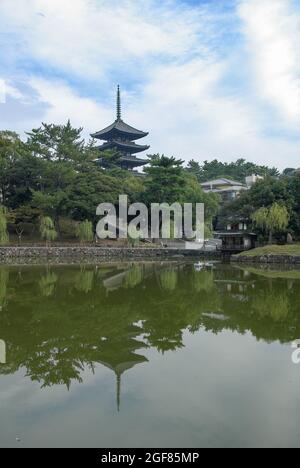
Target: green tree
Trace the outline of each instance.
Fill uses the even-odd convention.
[[[66,196],[62,207],[71,218],[79,221],[87,219],[91,221],[96,221],[96,212],[97,206],[101,203],[110,203],[117,204],[123,181],[116,177],[114,177],[99,168],[92,165],[84,168],[83,172],[77,173],[75,177],[69,185],[66,191]]]
[[[290,226],[292,234],[300,235],[300,174],[298,173],[293,176],[286,179],[287,188],[289,196],[292,200],[292,209],[290,213]]]
[[[83,129],[81,128],[76,129],[72,127],[69,120],[65,125],[58,125],[42,123],[41,127],[33,130],[27,134],[28,138],[27,144],[35,156],[49,161],[64,162],[69,162],[75,164],[84,162],[85,158],[85,147],[84,140],[81,135]]]
[[[94,238],[93,225],[91,221],[85,220],[85,221],[78,223],[77,227],[76,228],[76,236],[80,241],[81,243],[88,242],[92,242]]]
[[[182,160],[177,160],[173,157],[167,157],[164,155],[157,154],[150,156],[150,166],[145,169],[145,172],[147,176],[145,183],[145,191],[143,195],[144,200],[149,204],[154,203],[167,203],[171,204],[175,202],[180,202],[184,195],[186,188],[186,180]]]
[[[70,187],[80,172],[96,158],[96,151],[90,143],[86,147],[81,136],[82,128],[77,129],[72,127],[69,120],[66,125],[50,125],[43,123],[39,129],[34,129],[28,136],[27,146],[35,157],[43,162],[41,173],[41,183],[38,189],[34,188],[31,190],[32,194],[32,205],[42,210],[44,214],[53,217],[59,235],[61,234],[60,223],[60,217],[68,213],[66,207],[69,196]]]
[[[213,229],[213,222],[219,211],[220,205],[220,199],[218,195],[213,193],[204,193],[204,192],[201,186],[198,182],[195,176],[189,173],[185,173],[185,191],[184,196],[182,201],[186,203],[203,203],[205,211],[205,239],[208,239],[212,237]]]
[[[57,232],[56,232],[53,220],[49,217],[45,216],[42,216],[40,222],[40,230],[41,238],[45,240],[47,246],[49,242],[54,241],[57,237]]]
[[[285,179],[280,179],[268,177],[266,179],[259,181],[252,186],[250,190],[242,192],[240,196],[236,200],[228,204],[221,209],[220,217],[225,217],[235,214],[237,218],[249,219],[250,220],[256,211],[258,211],[261,207],[270,208],[275,202],[286,207],[290,216],[292,215],[294,200],[294,194],[289,190]]]
[[[38,220],[42,214],[41,211],[27,204],[28,205],[21,205],[17,208],[13,210],[10,210],[8,218],[9,228],[14,230],[18,237],[19,245],[22,241],[23,234],[28,234],[32,236],[33,232],[35,231]]]
[[[109,150],[105,151],[102,151],[100,159],[98,154],[99,163],[101,160],[101,166],[102,166],[109,170],[118,169],[120,163],[121,155],[119,152],[113,150]]]
[[[42,161],[32,156],[27,145],[22,142],[17,134],[13,132],[3,131],[0,134],[0,198],[5,206],[15,209],[20,205],[28,202],[31,198],[31,188],[38,189],[41,175],[41,167]]]
[[[7,211],[5,207],[0,205],[0,245],[2,245],[8,243],[9,239],[9,237],[7,229]]]
[[[279,205],[278,203],[274,203],[270,208],[261,208],[253,214],[252,219],[255,225],[268,233],[269,239],[269,243],[272,244],[273,240],[273,234],[275,233],[286,232],[289,222],[289,215],[288,211],[285,206]]]
[[[261,166],[251,162],[247,162],[245,159],[241,158],[235,162],[229,163],[224,163],[215,159],[212,161],[206,161],[201,165],[197,162],[193,160],[190,161],[187,167],[188,171],[194,174],[199,182],[205,182],[209,180],[220,178],[227,178],[236,180],[241,182],[245,182],[245,177],[254,174],[260,175],[266,177],[266,176],[279,177],[279,171],[275,168],[269,168],[265,166]]]

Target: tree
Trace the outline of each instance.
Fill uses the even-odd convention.
[[[119,168],[120,158],[121,160],[121,155],[119,152],[112,150],[106,150],[108,151],[103,151],[101,154],[101,165],[106,168],[111,170],[114,169]],[[98,159],[99,157],[99,152],[98,154]]]
[[[285,206],[279,205],[278,203],[274,203],[270,208],[261,208],[253,214],[252,219],[255,225],[260,228],[264,231],[268,233],[269,237],[269,243],[272,244],[273,240],[273,234],[275,233],[286,232],[289,222],[289,215],[288,211]]]
[[[0,206],[0,245],[2,245],[8,243],[9,239],[9,237],[7,229],[7,211],[5,207],[4,206]]]
[[[69,119],[65,125],[58,125],[42,123],[41,127],[33,130],[27,134],[28,138],[27,144],[35,156],[49,161],[64,162],[69,162],[75,164],[82,163],[85,159],[85,147],[84,140],[81,136],[83,128],[73,128]]]
[[[80,241],[81,243],[86,242],[92,242],[94,238],[93,225],[90,221],[86,220],[77,224],[76,231],[76,236]]]
[[[292,209],[290,215],[290,224],[291,232],[297,235],[297,233],[300,234],[300,174],[298,173],[293,176],[286,179],[287,188],[289,196],[292,200]]]
[[[99,168],[99,169],[93,165],[92,167],[85,167],[84,171],[76,174],[74,178],[67,188],[66,197],[62,206],[68,215],[75,220],[81,221],[87,219],[91,221],[96,221],[96,210],[98,205],[102,203],[110,203],[117,204],[119,195],[122,188],[123,182],[118,177],[114,177]]]
[[[266,177],[266,176],[279,177],[279,171],[275,168],[269,168],[265,166],[261,166],[251,162],[247,162],[245,159],[239,158],[236,162],[228,163],[224,163],[215,159],[212,162],[206,161],[201,165],[197,162],[193,160],[190,161],[187,167],[188,171],[194,174],[199,182],[205,182],[209,180],[220,178],[227,178],[236,180],[241,182],[245,182],[245,177],[254,174]]]
[[[208,239],[212,237],[213,225],[213,220],[217,215],[219,210],[220,204],[220,200],[219,196],[213,193],[205,193],[194,175],[187,173],[185,175],[186,183],[186,187],[184,196],[182,201],[185,203],[203,203],[205,211],[205,239]]]
[[[169,158],[164,155],[152,155],[150,162],[150,167],[145,169],[147,176],[144,185],[144,190],[141,194],[141,199],[145,201],[149,206],[152,203],[166,203],[170,204],[177,203],[190,203],[194,205],[197,203],[203,203],[205,207],[205,232],[208,237],[212,231],[212,225],[213,219],[216,215],[219,209],[219,197],[214,194],[206,194],[198,182],[194,174],[184,169],[182,160],[177,160],[173,157]],[[195,228],[196,219],[194,215],[193,223]]]
[[[49,217],[41,217],[40,224],[40,230],[41,238],[46,240],[46,244],[47,246],[49,242],[54,241],[57,237],[57,232],[56,232],[53,220]]]
[[[9,208],[15,208],[31,199],[30,187],[38,188],[38,177],[40,173],[40,161],[33,157],[28,148],[20,139],[16,133],[3,130],[0,134],[0,199],[3,204]]]
[[[22,205],[15,209],[9,211],[8,218],[9,228],[14,230],[18,237],[19,245],[22,241],[23,234],[28,234],[32,235],[35,230],[38,221],[41,215],[41,211],[27,204],[28,205]]]
[[[225,217],[233,213],[238,217],[246,219],[251,219],[255,212],[262,207],[269,208],[275,203],[283,205],[287,208],[290,215],[291,215],[293,208],[293,194],[289,191],[285,180],[268,177],[266,179],[259,181],[250,188],[252,189],[242,192],[236,200],[231,203],[225,205],[222,209],[221,216]]]
[[[166,203],[171,204],[176,202],[180,202],[185,193],[186,185],[185,175],[182,160],[177,160],[173,157],[167,157],[164,155],[157,154],[150,156],[150,166],[145,169],[147,176],[145,183],[145,190],[143,197],[147,204],[156,203]]]

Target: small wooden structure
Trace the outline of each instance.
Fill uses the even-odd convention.
[[[216,237],[222,240],[222,245],[220,249],[226,252],[238,253],[249,250],[253,249],[256,245],[257,235],[254,233],[246,231],[225,231],[216,233]]]

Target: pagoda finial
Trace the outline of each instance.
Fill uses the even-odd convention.
[[[121,98],[120,87],[118,84],[117,91],[117,120],[121,120]]]
[[[117,373],[117,410],[119,413],[120,409],[121,395],[121,374]]]

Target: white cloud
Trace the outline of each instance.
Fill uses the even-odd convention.
[[[77,127],[84,127],[86,138],[88,134],[94,132],[109,122],[113,119],[113,110],[97,104],[93,99],[82,97],[66,84],[59,81],[55,82],[37,78],[30,78],[29,83],[37,95],[36,99],[40,104],[44,105],[44,111],[42,117],[43,122],[51,122],[57,124],[66,123],[67,119],[71,119],[73,125]]]
[[[2,78],[0,78],[0,103],[6,104],[7,97],[11,97],[17,100],[25,100],[25,96],[22,94],[18,88],[10,84],[9,82]]]
[[[1,0],[0,7],[1,20],[0,31],[5,37],[3,46],[17,80],[9,81],[12,87],[9,100],[0,118],[0,125],[19,131],[28,130],[44,121],[62,123],[70,118],[74,126],[84,126],[85,136],[109,124],[114,118],[114,85],[123,80],[123,117],[131,124],[151,133],[145,142],[150,143],[152,152],[163,152],[189,160],[193,158],[201,161],[215,157],[228,161],[241,157],[260,163],[279,166],[298,166],[300,147],[295,130],[300,119],[298,78],[299,74],[298,53],[295,42],[299,34],[298,21],[300,16],[292,9],[290,0],[240,0],[238,12],[229,15],[216,9],[190,8],[173,0],[164,1],[162,6],[157,0],[133,1],[57,0]],[[237,22],[242,19],[241,30],[244,35],[238,35]],[[15,50],[10,49],[11,44],[19,45]]]
[[[283,119],[287,119],[291,123],[300,123],[300,53],[299,49],[300,35],[300,13],[295,11],[290,0],[243,0],[238,11],[244,23],[244,30],[253,62],[257,92],[271,104],[277,108]]]
[[[155,55],[166,55],[172,57],[187,53],[193,47],[197,50],[205,50],[198,42],[198,34],[201,27],[197,10],[191,10],[174,8],[175,3],[171,1],[173,8],[168,8],[149,0],[141,2],[131,1],[115,2],[87,0],[29,0],[2,0],[0,6],[1,25],[0,32],[6,34],[7,40],[17,44],[16,54],[20,56],[23,52],[33,60],[43,62],[47,64],[78,75],[93,78],[102,76],[112,63],[118,60],[122,68],[127,66],[126,61],[150,59]]]

